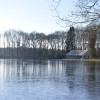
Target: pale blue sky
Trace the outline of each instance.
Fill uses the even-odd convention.
[[[56,15],[54,11],[51,11],[52,7],[52,0],[0,0],[0,32],[2,32],[2,33],[7,30],[11,29],[22,30],[26,32],[33,32],[31,31],[43,32],[47,34],[48,34],[57,30],[67,30],[63,28],[57,24],[57,18],[53,16],[57,16]],[[60,13],[63,14],[66,12],[69,12],[72,7],[73,3],[72,5],[72,0],[62,0],[60,8]]]

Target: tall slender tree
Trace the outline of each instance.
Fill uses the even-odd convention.
[[[70,27],[70,28],[67,34],[66,45],[66,52],[69,52],[71,50],[75,50],[75,36],[74,27]]]

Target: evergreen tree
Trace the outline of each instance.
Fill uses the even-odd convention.
[[[70,27],[70,28],[67,34],[66,45],[66,52],[70,52],[70,50],[75,50],[75,36],[74,27]]]

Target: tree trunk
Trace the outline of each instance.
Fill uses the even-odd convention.
[[[96,38],[96,32],[92,30],[92,32],[91,30],[88,34],[88,49],[89,59],[97,58],[96,57],[96,52],[95,48]]]

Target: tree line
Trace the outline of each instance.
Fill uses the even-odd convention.
[[[57,31],[51,34],[47,35],[43,33],[36,32],[34,31],[30,33],[22,32],[24,31],[9,30],[4,33],[4,43],[3,41],[4,49],[4,55],[2,55],[6,57],[26,58],[46,58],[51,57],[49,56],[56,54],[54,55],[59,55],[64,56],[65,52],[65,44],[66,36],[66,32],[62,31]]]
[[[46,35],[45,33],[41,33],[34,31],[30,33],[24,32],[20,30],[11,30],[4,32],[3,45],[4,46],[0,48],[0,57],[11,58],[45,58],[65,58],[67,53],[71,51],[72,50],[84,50],[88,49],[91,54],[90,53],[90,57],[92,53],[94,54],[95,52],[95,56],[99,57],[100,56],[99,52],[100,42],[100,29],[97,33],[96,36],[92,35],[91,37],[87,35],[90,32],[86,31],[86,27],[85,30],[82,26],[82,28],[78,28],[70,27],[71,28],[67,31],[56,31],[53,33]],[[94,31],[91,31],[91,35],[92,33]],[[95,40],[95,45],[94,43]],[[95,51],[92,51],[93,50]]]

